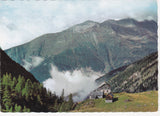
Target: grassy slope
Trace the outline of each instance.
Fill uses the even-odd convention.
[[[146,91],[148,92],[134,93],[123,93],[125,92],[119,93],[115,93],[114,95],[115,99],[117,96],[118,100],[112,103],[108,103],[106,104],[104,100],[106,99],[101,99],[89,100],[89,99],[85,101],[78,103],[78,104],[73,112],[133,112],[138,112],[157,111],[158,109],[158,91]]]

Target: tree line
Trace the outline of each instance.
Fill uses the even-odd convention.
[[[41,83],[36,82],[32,82],[31,80],[19,75],[18,78],[14,77],[10,74],[7,73],[0,78],[0,91],[1,97],[0,101],[1,105],[1,111],[4,112],[65,112],[69,111],[73,109],[75,104],[74,103],[72,98],[72,94],[69,95],[69,99],[67,100],[65,100],[64,95],[64,90],[63,88],[62,94],[59,98],[56,94],[46,90]]]

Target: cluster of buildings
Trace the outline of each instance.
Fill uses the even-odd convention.
[[[92,91],[89,95],[89,99],[94,99],[105,98],[105,102],[108,103],[112,103],[113,101],[113,97],[114,97],[111,91],[111,86],[110,85],[106,83],[102,83],[96,90]]]

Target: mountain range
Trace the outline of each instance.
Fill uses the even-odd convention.
[[[51,64],[57,66],[60,71],[71,70],[82,68],[91,67],[95,71],[100,71],[106,73],[119,67],[130,64],[152,53],[157,51],[157,23],[154,21],[147,21],[149,20],[141,21],[136,21],[135,19],[127,18],[128,19],[114,20],[108,20],[101,23],[96,22],[92,21],[87,21],[69,28],[61,32],[55,33],[51,33],[43,35],[29,42],[22,45],[18,46],[5,50],[6,53],[15,61],[23,66],[35,76],[38,81],[42,82],[50,77],[49,72],[51,68]]]

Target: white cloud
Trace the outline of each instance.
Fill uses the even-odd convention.
[[[52,33],[61,31],[69,27],[87,20],[91,20],[101,22],[108,19],[119,19],[128,17],[135,18],[139,20],[152,19],[156,20],[156,0],[101,0],[79,1],[81,0],[74,1],[68,0],[70,1],[51,1],[1,1],[0,10],[0,46],[5,49],[27,42],[43,34],[48,33]]]
[[[98,87],[99,86],[95,83],[95,79],[102,75],[100,72],[95,72],[92,70],[88,68],[89,69],[83,69],[75,70],[72,72],[68,71],[62,72],[58,71],[58,69],[54,66],[52,65],[50,73],[51,76],[52,77],[43,82],[44,86],[45,87],[51,91],[56,93],[56,95],[60,96],[62,92],[63,88],[64,90],[64,95],[67,96],[71,93],[74,95],[73,100],[76,101],[80,101],[87,97],[89,93]]]
[[[31,56],[29,60],[31,61],[25,61],[27,60],[23,59],[23,65],[22,65],[26,70],[30,71],[31,69],[36,67],[41,64],[44,60],[44,58],[37,56],[32,56],[32,58]]]

